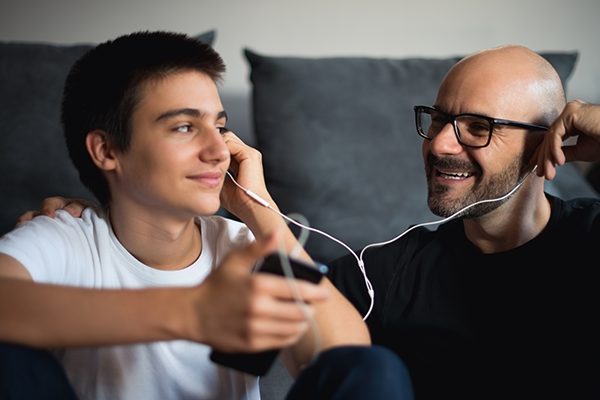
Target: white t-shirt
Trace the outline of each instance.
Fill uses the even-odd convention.
[[[80,218],[74,218],[64,211],[58,211],[56,218],[38,217],[0,238],[0,251],[14,257],[27,268],[34,281],[39,282],[95,288],[136,288],[162,286],[191,286],[201,283],[232,248],[244,245],[254,240],[252,233],[244,224],[218,216],[201,217],[196,220],[202,231],[202,251],[200,257],[191,265],[181,270],[167,271],[152,268],[140,262],[127,251],[117,239],[106,217],[88,208]],[[81,399],[107,400],[126,399],[162,400],[171,399],[259,399],[258,378],[213,364],[209,359],[210,347],[189,341],[177,340],[145,344],[65,349],[56,352],[74,388]]]

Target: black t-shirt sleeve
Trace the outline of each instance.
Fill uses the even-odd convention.
[[[328,277],[337,288],[355,307],[364,316],[368,310],[370,305],[370,299],[364,277],[359,266],[358,261],[353,255],[349,254],[328,263],[329,268]]]
[[[388,300],[387,297],[390,292],[397,292],[393,289],[398,283],[398,277],[405,274],[404,268],[411,264],[407,261],[412,259],[417,244],[421,243],[422,235],[430,232],[424,228],[418,228],[392,243],[379,247],[368,248],[363,255],[365,273],[374,291],[373,309],[370,313],[367,322],[372,330],[383,323],[384,315],[384,306]],[[328,276],[332,282],[349,300],[364,317],[372,305],[364,275],[358,265],[358,260],[352,255],[346,255],[328,264],[330,268]],[[401,299],[393,299],[396,304]]]

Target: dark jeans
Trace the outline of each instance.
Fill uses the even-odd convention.
[[[287,399],[291,400],[322,399],[332,400],[351,399],[390,399],[413,400],[412,388],[408,373],[402,361],[392,352],[382,347],[345,346],[327,350],[320,355],[306,368],[293,385]],[[62,367],[49,352],[13,344],[0,343],[0,400],[27,400],[31,399],[58,400],[73,400],[77,398],[68,380]]]
[[[47,351],[12,344],[0,343],[0,399],[13,400],[41,399],[46,400],[73,400],[77,398],[68,380],[62,367],[54,357]]]
[[[414,399],[412,386],[408,371],[401,359],[392,351],[383,347],[344,346],[327,350],[322,353],[308,366],[302,372],[293,385],[286,399],[291,400],[328,400],[363,399],[410,400]]]

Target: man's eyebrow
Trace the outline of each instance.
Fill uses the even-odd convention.
[[[159,115],[156,119],[157,122],[163,120],[172,118],[181,115],[185,115],[190,116],[196,118],[200,117],[204,114],[197,109],[189,108],[183,108],[179,109],[175,109],[167,111]],[[217,119],[221,119],[223,118],[228,119],[227,113],[223,110],[217,114]]]
[[[228,120],[228,116],[226,112],[226,111],[222,110],[224,111],[220,111],[217,116],[217,119],[222,119],[223,117],[226,121]]]

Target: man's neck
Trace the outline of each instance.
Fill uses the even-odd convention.
[[[538,235],[545,227],[550,219],[551,209],[550,203],[543,191],[543,181],[539,181],[523,187],[509,200],[493,211],[480,218],[464,220],[465,233],[468,239],[484,253],[495,253],[512,249],[524,244]]]

